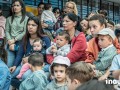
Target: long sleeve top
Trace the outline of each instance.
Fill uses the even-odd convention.
[[[11,16],[7,18],[5,28],[6,29],[5,32],[7,40],[10,40],[15,38],[17,41],[23,40],[22,39],[26,32],[26,26],[28,18],[27,15],[25,18],[23,22],[21,23],[20,23],[22,16],[17,16],[17,14],[14,18],[13,22],[11,23],[12,16],[11,18]]]
[[[11,75],[9,70],[6,64],[0,59],[0,90],[9,90],[10,85],[11,81]]]
[[[0,16],[0,38],[4,38],[5,36],[5,28],[6,18],[2,16]]]
[[[58,55],[63,56],[65,57],[70,51],[70,45],[68,44],[65,45],[59,48],[58,49],[56,53],[51,53],[51,50],[52,46],[50,47],[46,50],[46,54],[53,54],[55,56],[60,56]],[[57,47],[55,43],[54,45]]]
[[[71,64],[72,63],[79,61],[84,61],[86,58],[86,52],[85,52],[87,47],[86,40],[85,36],[83,32],[80,32],[76,30],[74,37],[72,39],[70,45],[71,43],[71,49],[69,53],[68,52],[67,56],[70,60]],[[47,55],[47,59],[48,63],[51,63],[53,60],[54,59],[53,56],[49,55]]]
[[[30,43],[29,39],[27,42],[28,42],[26,48],[26,52],[25,52],[23,47],[24,47],[23,43],[21,43],[19,50],[14,63],[14,66],[18,66],[21,62],[24,55],[29,54],[31,52],[32,46]],[[51,43],[49,38],[46,36],[45,36],[41,38],[44,44],[43,48],[46,50],[49,46],[50,48],[50,43]]]
[[[46,20],[51,21],[54,23],[58,22],[57,21],[57,20],[52,11],[48,10],[44,10],[42,13],[41,17],[41,21],[48,21]]]
[[[36,71],[35,71],[27,78],[22,82],[19,88],[19,90],[45,90],[46,85],[47,87],[48,82],[47,77],[44,71],[42,70],[38,70]]]
[[[97,70],[99,70],[105,72],[105,70],[109,69],[108,68],[108,66],[109,68],[112,63],[114,56],[117,55],[117,51],[115,47],[112,45],[109,46],[103,50],[103,49],[99,52],[97,60],[96,59],[94,63],[95,65]]]

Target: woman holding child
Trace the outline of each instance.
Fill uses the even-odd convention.
[[[40,38],[43,42],[43,48],[46,49],[50,46],[50,39],[46,36],[45,36],[41,27],[41,23],[40,25],[39,20],[37,17],[33,16],[34,17],[29,18],[27,24],[27,30],[22,42],[21,46],[20,44],[20,49],[15,60],[14,65],[14,66],[10,68],[12,75],[12,77],[17,77],[15,76],[19,73],[21,66],[20,64],[22,63],[20,62],[25,63],[28,61],[28,57],[24,58],[22,57],[25,55],[29,54],[31,51],[33,43],[34,40]]]
[[[70,60],[71,62],[72,63],[79,61],[87,59],[86,58],[86,56],[85,51],[87,47],[86,42],[85,36],[82,31],[81,33],[79,29],[79,31],[77,30],[76,30],[78,18],[75,14],[71,13],[69,13],[65,15],[63,19],[63,24],[64,30],[68,32],[70,36],[70,41],[71,49],[69,53],[68,52],[67,56]],[[48,56],[47,54],[47,59],[48,63],[51,63],[53,60],[53,55],[49,54]]]

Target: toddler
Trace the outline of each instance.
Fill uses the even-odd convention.
[[[44,55],[45,53],[45,52],[42,48],[42,40],[38,39],[36,39],[35,41],[34,39],[33,46],[33,50],[31,50],[31,52],[27,55],[23,56],[26,58],[28,58],[30,54],[31,55],[33,53],[38,52]],[[29,64],[23,60],[23,64],[24,63],[21,69],[19,74],[17,76],[18,79],[21,79],[23,74],[30,68]]]

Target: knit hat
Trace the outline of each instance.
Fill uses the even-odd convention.
[[[101,30],[98,32],[98,35],[107,35],[112,36],[110,37],[114,40],[116,37],[114,33],[114,31],[109,28],[105,28]]]

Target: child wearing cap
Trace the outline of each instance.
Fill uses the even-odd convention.
[[[33,54],[29,56],[28,61],[28,62],[30,66],[30,69],[34,72],[24,80],[20,85],[19,90],[44,90],[48,83],[47,77],[45,73],[42,69],[42,68],[44,65],[44,59],[42,54],[38,53],[33,53]]]
[[[56,41],[56,43],[52,43],[54,44],[50,46],[52,47],[49,47],[46,51],[46,53],[47,55],[52,54],[54,57],[59,56],[66,56],[70,51],[70,43],[69,45],[70,38],[69,34],[65,31],[60,32],[57,36]],[[48,63],[51,63],[53,61],[48,61]]]
[[[109,68],[115,55],[117,55],[117,51],[114,45],[113,46],[113,41],[116,37],[115,36],[114,31],[108,28],[106,28],[102,29],[100,32],[99,30],[98,37],[98,44],[101,49],[101,51],[99,52],[97,60],[96,59],[92,66],[98,70],[98,72],[96,72],[97,76],[98,77],[99,77],[106,73],[107,74],[106,72]]]
[[[89,64],[82,61],[81,62],[77,62],[73,64],[69,67],[68,67],[66,72],[67,76],[67,80],[68,84],[67,82],[68,90],[76,90],[77,87],[86,82],[92,79],[93,79],[94,75],[94,72],[92,68]]]
[[[54,60],[51,65],[50,69],[51,73],[54,77],[53,81],[50,82],[45,89],[46,90],[68,90],[66,78],[66,70],[69,65],[70,67],[70,60],[66,57],[60,56],[58,56],[54,58]]]

